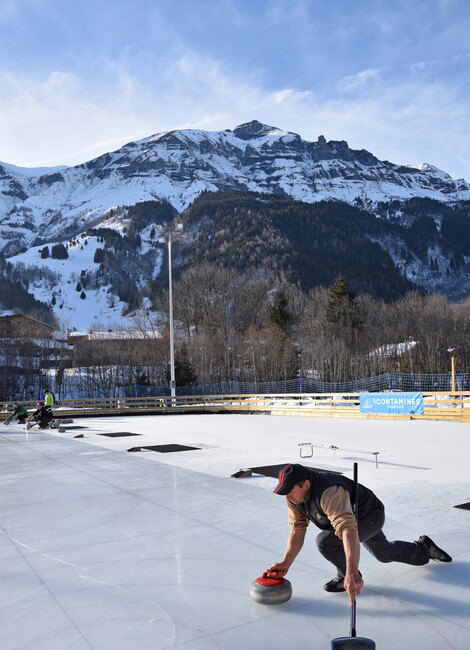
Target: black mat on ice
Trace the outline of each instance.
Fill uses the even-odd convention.
[[[469,502],[458,505],[457,505],[453,507],[464,509],[470,510],[470,502]]]
[[[146,450],[155,451],[160,453],[164,453],[179,452],[190,450],[198,450],[201,448],[175,444],[168,444],[164,445],[146,446],[132,448],[127,451],[135,451]]]
[[[142,434],[138,434],[129,432],[112,432],[110,433],[106,433],[98,434],[98,435],[110,437],[121,437],[134,436],[138,436]]]
[[[270,477],[274,478],[278,478],[280,470],[287,464],[283,464],[266,466],[254,467],[243,469],[240,470],[231,475],[231,478],[238,478],[251,476],[254,474],[259,474]],[[305,466],[310,469],[318,472],[325,473],[342,474],[342,472],[317,468],[309,466]]]

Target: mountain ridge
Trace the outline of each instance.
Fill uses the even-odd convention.
[[[235,190],[269,193],[309,203],[325,200],[341,200],[354,205],[359,201],[371,211],[377,203],[393,200],[405,200],[415,197],[430,198],[448,203],[470,199],[470,184],[462,179],[454,180],[444,172],[427,163],[412,166],[396,165],[386,161],[381,161],[368,151],[350,149],[346,141],[327,140],[321,135],[316,142],[305,141],[297,134],[253,120],[230,130],[212,132],[192,129],[167,131],[130,143],[85,163],[71,167],[60,167],[39,173],[0,163],[0,222],[3,232],[1,248],[7,256],[28,248],[32,243],[71,235],[91,225],[113,208],[149,200],[165,200],[181,213],[204,191]]]

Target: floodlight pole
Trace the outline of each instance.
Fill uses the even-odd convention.
[[[170,340],[170,391],[172,399],[176,396],[175,366],[174,355],[174,336],[173,313],[173,302],[172,279],[172,252],[171,247],[172,239],[172,235],[178,235],[183,233],[183,224],[178,222],[175,226],[174,231],[169,231],[165,233],[162,226],[157,226],[159,234],[159,243],[168,243],[168,263],[169,285],[169,318]],[[176,403],[172,400],[172,404]]]
[[[174,338],[173,315],[172,277],[172,260],[171,247],[172,237],[170,232],[168,235],[168,258],[169,280],[169,316],[170,338],[170,388],[171,396],[175,398],[176,392],[175,372],[174,351]]]
[[[455,379],[455,361],[454,354],[452,354],[451,359],[451,382],[452,400],[452,404],[453,408],[456,408],[456,401],[455,392],[456,388]]]

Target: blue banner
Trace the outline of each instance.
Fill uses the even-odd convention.
[[[360,393],[360,413],[366,413],[404,414],[423,414],[423,394],[419,392],[417,393]]]

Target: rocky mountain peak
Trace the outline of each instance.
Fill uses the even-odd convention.
[[[270,132],[277,131],[281,132],[281,130],[276,127],[270,126],[262,123],[256,120],[251,121],[238,126],[234,130],[234,134],[239,138],[244,140],[248,140],[257,138],[265,135]]]

